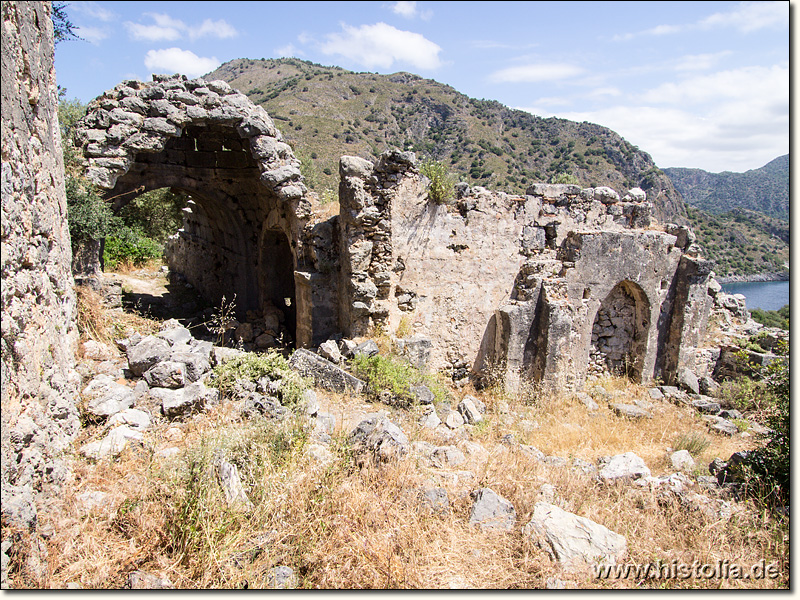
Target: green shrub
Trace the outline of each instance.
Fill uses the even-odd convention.
[[[455,182],[446,165],[441,162],[431,159],[423,161],[420,165],[420,173],[430,180],[429,190],[428,191],[430,199],[437,204],[443,204],[453,197]]]
[[[351,362],[353,373],[367,383],[371,394],[377,399],[383,391],[387,390],[392,394],[393,402],[407,406],[413,404],[415,399],[409,387],[419,385],[426,385],[433,393],[436,401],[441,402],[447,398],[447,391],[432,375],[422,372],[413,366],[404,359],[392,356],[383,356],[379,354],[371,357],[364,355],[357,355]]]
[[[766,423],[771,432],[761,437],[765,445],[749,453],[745,463],[748,468],[749,482],[749,490],[766,503],[788,506],[790,493],[790,424],[789,407],[790,401],[789,360],[774,360],[763,371],[763,383],[774,399],[774,404],[768,411]],[[784,341],[778,345],[789,346]],[[788,353],[788,346],[781,350]]]
[[[761,309],[754,309],[750,311],[751,317],[757,322],[768,327],[774,327],[789,330],[789,305],[786,305],[777,311],[765,311]]]
[[[579,185],[579,180],[573,175],[569,173],[563,172],[555,175],[550,179],[550,183],[555,184],[566,184]]]
[[[102,199],[91,184],[77,176],[67,175],[65,179],[65,185],[68,213],[68,221],[71,239],[74,244],[80,241],[97,240],[104,238],[112,231],[121,225],[120,219],[114,216],[111,206]]]
[[[107,235],[105,241],[104,256],[105,268],[114,269],[123,264],[130,264],[139,266],[149,261],[161,258],[163,253],[163,247],[156,241],[148,237],[141,231],[127,226],[123,226]]]
[[[212,384],[216,386],[224,396],[232,391],[237,381],[242,380],[255,383],[262,378],[266,377],[273,381],[281,381],[278,395],[282,405],[288,407],[298,405],[302,399],[304,393],[308,388],[306,381],[295,371],[290,367],[285,357],[273,350],[266,353],[244,353],[233,358],[214,368]]]

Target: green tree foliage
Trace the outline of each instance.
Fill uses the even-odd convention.
[[[57,44],[63,41],[78,40],[82,40],[75,31],[78,29],[70,20],[66,10],[67,4],[64,2],[53,2],[51,16],[54,29],[54,41]]]
[[[444,163],[431,159],[427,159],[422,161],[419,168],[421,174],[428,178],[430,182],[428,193],[430,198],[437,204],[443,204],[453,197],[454,193],[455,180]]]
[[[763,370],[764,382],[767,389],[774,397],[775,401],[767,419],[766,425],[772,431],[764,437],[765,441],[764,445],[748,454],[746,464],[749,468],[751,490],[766,503],[788,506],[790,490],[790,421],[789,412],[790,396],[788,346],[787,342],[780,342],[777,353],[786,355],[785,359],[774,360]]]
[[[94,187],[81,177],[68,174],[65,178],[65,184],[67,200],[69,228],[73,247],[79,242],[102,239],[121,226],[121,220],[113,214],[111,207],[97,193]]]
[[[140,230],[142,234],[161,244],[165,242],[168,237],[176,232],[182,226],[182,210],[186,205],[187,200],[186,196],[180,193],[176,193],[166,187],[141,194],[132,200],[120,210],[119,215],[127,227]]]
[[[579,180],[573,175],[569,173],[563,172],[555,175],[551,178],[550,183],[555,184],[566,184],[579,185]]]
[[[754,309],[750,311],[751,317],[757,322],[768,327],[774,327],[789,330],[789,320],[790,306],[787,304],[777,311],[767,311],[760,309]]]

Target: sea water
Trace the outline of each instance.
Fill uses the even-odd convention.
[[[743,294],[746,298],[746,305],[749,310],[757,308],[764,310],[777,310],[790,303],[790,281],[770,281],[768,282],[742,282],[721,284],[723,291],[729,294]]]

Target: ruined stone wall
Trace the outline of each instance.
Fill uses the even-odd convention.
[[[58,458],[80,426],[75,403],[78,378],[74,368],[77,339],[75,290],[70,270],[71,255],[57,107],[56,79],[53,64],[53,33],[49,2],[2,2],[2,284],[2,432],[0,438],[2,457],[2,519],[5,524],[33,527],[36,521],[34,494],[62,481],[68,472]]]
[[[363,335],[376,323],[397,337],[426,338],[431,344],[429,367],[448,370],[456,380],[493,370],[512,388],[523,378],[568,388],[580,388],[589,376],[605,371],[625,373],[640,381],[671,376],[690,361],[707,313],[708,264],[697,258],[693,237],[686,227],[656,225],[644,192],[636,188],[623,195],[607,187],[583,189],[570,185],[534,184],[520,197],[459,184],[456,201],[438,205],[427,197],[427,184],[408,155],[384,154],[376,167],[360,159],[343,157],[341,194],[342,246],[342,326],[346,334]]]

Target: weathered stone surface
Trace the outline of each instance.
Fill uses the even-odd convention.
[[[220,456],[215,457],[215,458],[215,464],[219,481],[224,493],[226,501],[230,507],[248,510],[252,509],[253,505],[247,496],[242,485],[237,466],[227,461]]]
[[[411,386],[410,391],[414,398],[417,403],[423,405],[429,405],[433,403],[435,398],[433,393],[427,386],[423,385],[416,386]]]
[[[466,462],[466,458],[461,450],[454,446],[443,446],[435,449],[432,454],[431,458],[434,466],[441,468],[452,468],[457,467]]]
[[[304,349],[299,349],[294,352],[289,360],[289,365],[305,377],[312,377],[316,384],[327,389],[343,393],[347,392],[358,393],[364,389],[366,384],[324,358]]]
[[[381,413],[368,415],[351,433],[349,439],[351,444],[359,454],[367,454],[379,462],[385,462],[401,458],[409,452],[409,444],[407,436],[401,429]]]
[[[337,365],[342,362],[343,358],[335,341],[329,340],[320,345],[318,350],[318,354],[327,360]]]
[[[457,408],[459,413],[461,414],[465,422],[471,424],[478,424],[483,418],[477,407],[475,405],[471,397],[465,397],[459,404]]]
[[[602,482],[607,483],[623,480],[631,480],[650,476],[651,472],[642,459],[632,452],[628,452],[623,454],[610,457],[604,465],[601,461],[602,466],[597,473]]]
[[[89,458],[99,459],[116,456],[122,452],[128,445],[129,441],[141,442],[143,438],[142,433],[139,429],[132,428],[126,425],[121,425],[112,429],[108,433],[102,440],[88,443],[81,447],[80,453]]]
[[[700,385],[697,377],[689,368],[683,368],[679,373],[678,380],[680,387],[681,387],[688,392],[694,394],[700,394]]]
[[[292,568],[284,565],[280,565],[272,568],[267,575],[267,589],[295,589],[298,584],[298,579]]]
[[[516,524],[516,511],[510,502],[489,488],[483,488],[473,493],[474,501],[468,522],[485,530],[499,529],[508,531],[513,530]]]
[[[568,570],[579,570],[599,564],[613,565],[622,560],[627,552],[627,542],[624,537],[591,520],[568,512],[552,504],[545,502],[536,502],[531,520],[523,529],[523,534],[533,537],[543,549]]]
[[[618,416],[634,419],[647,418],[651,419],[654,416],[646,410],[634,405],[624,404],[617,404],[615,403],[610,405],[611,407]]]
[[[143,378],[151,388],[155,387],[168,388],[176,388],[183,387],[185,382],[184,365],[183,363],[167,360],[155,364],[143,373]]]
[[[89,401],[86,408],[88,413],[97,417],[106,418],[116,414],[125,409],[131,408],[135,400],[135,392],[130,388],[114,381],[109,384],[105,391]]]
[[[681,450],[670,454],[670,462],[675,469],[682,471],[691,471],[695,466],[695,462],[688,450]]]
[[[153,589],[175,589],[169,578],[142,571],[135,571],[128,574],[126,585],[126,589],[136,590]]]
[[[449,512],[450,508],[449,496],[446,489],[438,487],[427,487],[419,490],[419,501],[422,508],[437,514],[445,514]]]
[[[77,406],[79,380],[72,376],[78,343],[75,284],[71,272],[72,255],[67,217],[63,163],[57,112],[57,83],[53,60],[54,45],[50,2],[7,2],[2,3],[2,133],[2,144],[0,229],[2,241],[0,308],[2,331],[0,346],[0,484],[3,494],[3,525],[27,527],[27,511],[6,510],[6,501],[15,504],[25,494],[32,503],[52,473],[66,473],[63,453],[81,426]],[[9,435],[24,414],[31,418],[38,433],[23,445],[16,445]]]
[[[156,364],[168,359],[171,353],[170,343],[165,340],[152,336],[146,336],[135,345],[128,348],[127,355],[129,368],[133,374],[140,376],[146,371]]]

